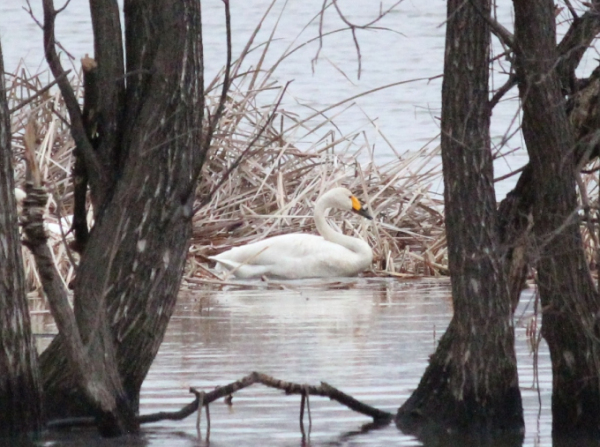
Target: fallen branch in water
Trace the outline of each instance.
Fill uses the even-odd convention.
[[[354,411],[373,418],[373,422],[390,422],[394,416],[390,413],[375,408],[357,400],[351,396],[324,382],[320,386],[304,385],[280,380],[259,372],[253,372],[246,377],[222,387],[218,387],[211,391],[204,393],[203,405],[208,405],[218,399],[226,397],[239,390],[257,383],[284,391],[286,394],[311,395],[326,397],[336,401]],[[189,416],[198,409],[199,398],[200,392],[194,388],[190,388],[190,392],[196,394],[196,400],[175,412],[162,412],[140,416],[138,422],[143,423],[155,422],[166,419],[179,420]]]
[[[351,396],[324,382],[317,386],[293,383],[281,380],[259,372],[253,372],[241,379],[221,387],[216,388],[208,392],[199,391],[195,388],[190,388],[190,392],[196,395],[194,400],[177,411],[153,413],[139,416],[137,421],[141,424],[156,422],[164,420],[181,420],[193,414],[202,406],[206,407],[208,433],[210,429],[210,418],[208,408],[209,404],[219,399],[228,397],[237,391],[257,383],[284,391],[288,395],[297,394],[302,396],[301,404],[300,423],[301,432],[304,432],[303,422],[304,408],[308,408],[308,395],[327,397],[336,401],[354,411],[370,417],[377,426],[387,424],[393,420],[393,414],[373,407],[357,400]],[[60,428],[84,425],[90,425],[92,418],[74,418],[54,421],[46,425],[50,428]],[[197,427],[199,431],[200,414],[198,415]],[[309,432],[311,423],[311,417],[309,408]]]

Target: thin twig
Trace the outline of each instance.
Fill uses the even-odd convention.
[[[89,176],[91,185],[97,186],[105,177],[99,162],[88,138],[86,134],[78,101],[71,85],[66,77],[55,48],[56,43],[54,29],[57,12],[54,8],[53,0],[43,0],[44,16],[44,40],[46,60],[59,86],[68,111],[71,122],[71,133],[76,145],[81,152],[86,164],[86,168]]]
[[[71,0],[67,0],[64,5],[60,8],[56,10],[56,13],[57,15],[64,11],[69,4]]]
[[[358,72],[357,76],[359,80],[360,79],[362,68],[362,57],[356,33],[356,29],[367,29],[371,28],[374,24],[378,22],[389,13],[396,8],[396,6],[402,2],[402,0],[399,0],[389,8],[385,11],[380,11],[378,17],[367,23],[362,25],[358,25],[353,23],[348,20],[342,12],[337,3],[337,0],[332,0],[333,5],[335,8],[341,20],[350,28],[352,35],[353,40],[356,50],[358,61]]]
[[[494,183],[496,183],[502,181],[520,173],[525,170],[526,165],[525,165],[502,176],[494,178]]]
[[[314,57],[312,58],[311,62],[311,66],[313,73],[321,51],[323,47],[323,27],[325,10],[331,5],[327,5],[327,0],[323,0],[323,4],[320,11],[319,16],[319,20],[318,43],[318,47]]]
[[[223,84],[220,99],[215,113],[210,121],[205,140],[204,149],[205,153],[209,149],[213,134],[220,119],[222,118],[228,93],[230,86],[230,79],[232,59],[232,43],[231,20],[229,0],[222,0],[225,6],[226,24],[226,35],[227,53]]]
[[[24,10],[29,14],[32,19],[38,26],[43,32],[45,26],[37,19],[33,13],[33,10],[30,3],[30,0],[26,0],[27,8],[23,7]],[[58,41],[56,41],[56,45],[65,53],[70,60],[74,60],[76,58]],[[57,14],[63,11],[69,3],[71,1],[69,0],[65,5],[56,12]]]
[[[564,0],[564,2],[569,10],[572,16],[573,20],[577,20],[579,17],[571,3],[570,0]]]
[[[38,98],[44,94],[48,91],[55,85],[60,81],[56,79],[49,84],[35,93],[34,95],[23,101],[16,106],[9,110],[9,115],[19,110]],[[65,77],[73,70],[69,69],[60,76]]]

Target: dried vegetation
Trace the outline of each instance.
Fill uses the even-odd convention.
[[[202,179],[197,191],[198,204],[205,202],[194,217],[194,236],[184,279],[190,283],[220,281],[212,272],[206,257],[236,245],[287,232],[315,232],[312,216],[312,203],[323,192],[335,185],[347,186],[366,202],[375,218],[372,222],[348,216],[332,216],[340,230],[350,234],[361,234],[373,247],[376,255],[371,275],[428,276],[446,272],[446,251],[442,226],[441,201],[428,192],[431,182],[439,181],[440,171],[436,148],[398,157],[382,166],[377,163],[371,148],[356,143],[356,135],[341,136],[333,131],[309,146],[297,136],[312,133],[306,123],[293,114],[274,109],[282,87],[270,79],[269,72],[260,83],[255,76],[261,68],[238,74],[240,63],[234,66],[236,74]],[[71,176],[73,143],[70,136],[63,102],[56,88],[45,89],[47,73],[33,75],[22,67],[17,73],[6,76],[11,114],[17,185],[22,187],[24,183],[23,137],[26,124],[32,119],[36,124],[38,139],[38,161],[51,197],[47,214],[50,240],[59,269],[68,284],[75,272],[68,255],[69,226],[68,218],[72,213],[72,189]],[[28,281],[32,290],[37,290],[39,285],[30,255],[24,250]],[[209,109],[217,103],[219,77],[208,87]],[[227,177],[226,170],[244,153],[243,162]],[[81,92],[79,77],[73,74],[71,81],[77,91]],[[275,99],[265,106],[264,96]],[[66,236],[60,234],[60,221]],[[220,187],[210,195],[221,181]],[[330,122],[320,122],[317,127]]]
[[[441,171],[437,147],[425,147],[419,152],[400,155],[382,165],[367,142],[359,145],[357,135],[341,135],[336,131],[330,131],[322,138],[309,144],[306,137],[318,128],[332,124],[326,117],[315,124],[314,115],[303,120],[296,115],[276,108],[278,96],[284,89],[271,78],[272,73],[259,66],[240,74],[241,59],[234,66],[233,83],[197,193],[198,210],[193,218],[194,232],[183,284],[220,283],[224,279],[214,275],[207,257],[237,245],[288,232],[316,232],[312,218],[313,202],[320,194],[336,185],[343,185],[355,192],[369,207],[375,219],[370,222],[349,215],[332,217],[332,222],[341,231],[366,238],[374,250],[374,262],[368,275],[409,277],[447,274],[447,259],[441,199],[430,192],[431,185],[440,181]],[[50,87],[47,73],[31,74],[23,67],[15,73],[7,75],[17,185],[23,188],[25,173],[23,154],[23,138],[26,124],[31,120],[35,121],[38,138],[38,161],[51,197],[47,212],[48,232],[55,259],[64,280],[68,285],[74,274],[75,254],[69,251],[69,217],[72,213],[72,189],[71,176],[73,143],[69,131],[63,102],[57,89]],[[590,263],[595,266],[594,254],[598,244],[588,215],[582,228]],[[597,174],[591,166],[592,172],[581,177],[589,196],[583,198],[583,204],[595,203],[598,189]],[[40,285],[29,252],[23,249],[28,283],[31,291],[39,291]],[[207,88],[209,109],[216,107],[221,74]],[[72,75],[71,81],[77,91],[81,93],[80,76]],[[242,155],[244,160],[227,176],[227,171]],[[262,81],[256,74],[263,73]]]

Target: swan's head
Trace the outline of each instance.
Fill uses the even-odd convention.
[[[320,197],[317,202],[319,204],[325,208],[335,208],[347,211],[351,211],[368,219],[372,219],[372,217],[369,213],[367,208],[362,206],[361,202],[346,188],[342,187],[336,187],[327,192]]]

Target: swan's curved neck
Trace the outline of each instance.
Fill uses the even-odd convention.
[[[372,251],[366,242],[360,239],[348,236],[334,230],[327,222],[325,217],[326,211],[330,206],[325,203],[318,201],[315,205],[314,218],[316,227],[321,236],[326,240],[340,245],[358,254],[367,255],[372,256]]]

